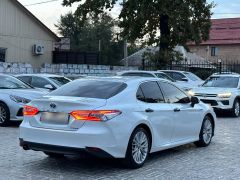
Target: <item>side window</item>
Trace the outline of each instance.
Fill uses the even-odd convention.
[[[8,49],[4,48],[0,48],[0,62],[5,62],[6,56],[6,50]]]
[[[31,85],[31,79],[33,79],[29,76],[20,76],[22,77],[17,77],[17,78],[26,83]]]
[[[161,91],[157,82],[147,82],[142,84],[141,84],[137,93],[137,96],[138,100],[143,101],[149,103],[161,103],[165,102]]]
[[[138,91],[137,92],[137,96],[136,94],[137,99],[141,101],[145,101],[145,97],[144,96],[141,88],[139,87]]]
[[[173,74],[172,72],[163,72],[172,78],[174,79]]]
[[[51,83],[44,79],[45,78],[37,77],[32,77],[32,84],[31,85],[38,88],[44,88],[44,86],[51,84]]]
[[[186,103],[190,101],[188,96],[176,87],[173,85],[169,83],[165,82],[160,82],[161,89],[163,90],[167,103]]]
[[[175,72],[174,74],[173,72],[173,78],[178,81],[182,81],[183,78],[186,78],[183,74]]]

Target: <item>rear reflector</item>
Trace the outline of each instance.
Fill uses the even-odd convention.
[[[39,110],[35,107],[29,106],[24,106],[23,113],[24,116],[33,116],[37,114],[38,114]]]
[[[115,110],[77,110],[70,113],[76,120],[93,121],[106,121],[111,119],[121,114],[121,111]]]

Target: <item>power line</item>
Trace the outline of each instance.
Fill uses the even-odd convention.
[[[47,0],[49,1],[45,1],[37,3],[29,4],[23,6],[32,6],[37,5],[44,4],[52,2],[58,1],[60,0]]]
[[[226,15],[232,15],[236,14],[236,15],[240,14],[240,13],[213,13],[213,14]]]

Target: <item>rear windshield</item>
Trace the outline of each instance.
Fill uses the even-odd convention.
[[[51,80],[59,86],[65,85],[66,84],[70,82],[71,81],[64,77],[49,77]]]
[[[192,73],[186,72],[184,72],[184,76],[185,75],[190,79],[193,81],[197,81],[201,80],[199,77]]]
[[[208,80],[207,79],[203,85],[203,87],[213,87],[230,88],[236,88],[238,87],[239,79],[238,77],[230,77],[218,76],[220,77],[215,76],[214,77],[210,77]]]
[[[120,82],[105,81],[97,80],[76,80],[74,81],[69,83],[63,86],[49,94],[49,95],[58,96],[67,96],[80,97],[93,98],[104,99],[108,99],[116,95],[125,89],[128,86],[124,83]]]

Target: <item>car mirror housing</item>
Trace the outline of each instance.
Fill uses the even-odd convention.
[[[43,87],[50,90],[52,90],[56,89],[50,84],[48,84]]]
[[[188,82],[188,79],[186,78],[182,78],[181,81]]]
[[[200,104],[198,103],[200,102],[198,98],[193,96],[192,98],[191,96],[191,105],[193,108],[196,104]]]

